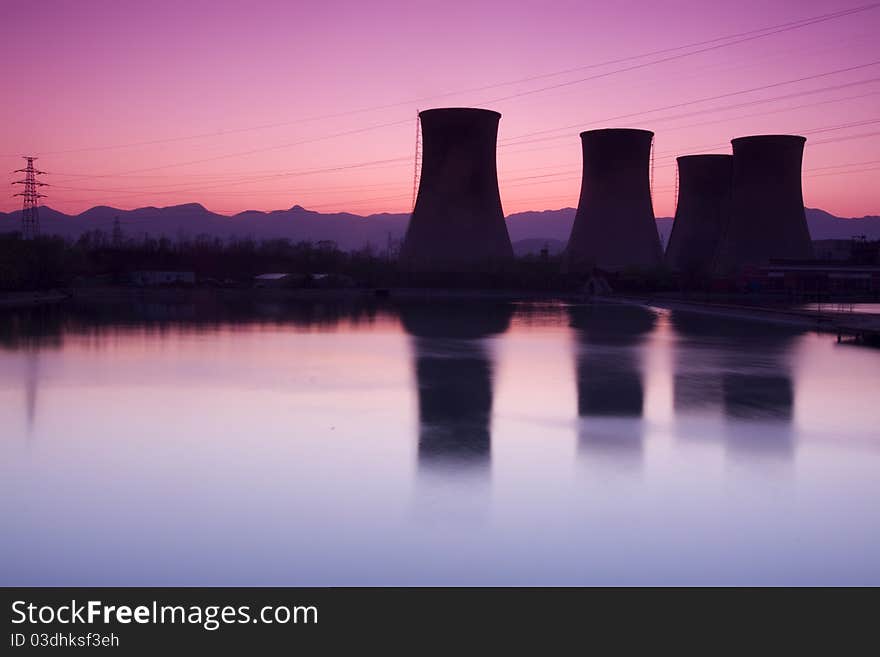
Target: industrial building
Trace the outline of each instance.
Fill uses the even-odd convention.
[[[869,240],[863,236],[847,239],[822,239],[813,241],[813,248],[817,260],[827,262],[846,262],[852,264],[880,264],[880,240]]]
[[[716,272],[725,275],[737,272],[747,265],[763,265],[774,259],[807,260],[813,258],[813,248],[805,217],[801,181],[803,150],[807,138],[791,135],[759,135],[732,139],[733,161],[731,212],[719,246],[716,262]]]
[[[662,263],[662,249],[654,218],[650,185],[650,156],[654,132],[632,129],[599,129],[581,133],[583,160],[582,183],[578,207],[563,261],[563,270],[572,273],[587,273],[596,268],[608,271],[619,271],[632,268],[652,268]]]
[[[132,285],[139,286],[152,286],[193,285],[196,281],[195,273],[191,271],[170,271],[148,270],[133,271],[129,275],[129,281]]]
[[[759,267],[747,268],[743,271],[742,278],[744,286],[751,291],[756,292],[783,294],[795,297],[801,297],[809,295],[823,295],[839,297],[880,294],[880,264],[861,264],[842,262],[807,261],[802,263],[778,262]]]
[[[513,252],[503,213],[498,186],[496,162],[496,142],[500,114],[491,110],[468,108],[441,108],[419,112],[423,148],[421,172],[416,201],[400,254],[400,265],[405,271],[444,273],[498,271],[513,261]]]
[[[674,271],[696,274],[710,273],[714,268],[714,260],[730,209],[732,170],[732,156],[717,154],[681,156],[677,158],[678,172],[678,195],[673,225],[666,251],[666,264]]]

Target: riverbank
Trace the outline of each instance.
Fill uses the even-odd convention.
[[[689,294],[664,293],[642,294],[623,291],[607,296],[590,296],[582,291],[553,289],[444,287],[265,287],[149,286],[145,287],[106,285],[40,291],[0,293],[0,307],[23,307],[74,300],[95,301],[151,300],[174,302],[190,299],[216,298],[220,299],[325,300],[380,299],[413,300],[477,300],[523,302],[535,301],[588,302],[635,303],[713,313],[740,314],[744,318],[772,321],[813,322],[818,315],[841,314],[853,317],[853,312],[839,310],[860,303],[877,303],[877,297],[844,297],[837,299],[823,299],[821,303],[812,305],[818,307],[818,311],[806,307],[813,299],[750,294],[723,294],[694,296]]]
[[[69,291],[51,290],[50,291],[12,292],[7,292],[0,294],[0,308],[25,308],[42,305],[58,303],[73,297]]]
[[[500,302],[559,301],[577,302],[586,299],[582,293],[504,289],[436,288],[239,288],[163,287],[145,288],[110,286],[104,287],[77,288],[70,291],[70,298],[75,300],[96,301],[104,300],[115,301],[148,299],[158,301],[178,302],[183,300],[211,298],[235,300],[240,299],[258,299],[278,301],[389,300],[412,300],[427,301],[464,300]]]
[[[835,335],[839,340],[880,346],[880,314],[841,309],[853,307],[837,303],[824,306],[795,305],[791,300],[757,298],[751,295],[739,298],[729,297],[717,300],[697,300],[666,295],[617,295],[593,297],[577,292],[505,289],[438,288],[258,288],[146,287],[104,286],[33,292],[13,292],[0,295],[0,310],[26,308],[79,302],[123,306],[147,303],[174,306],[191,304],[195,307],[237,306],[244,302],[270,303],[299,302],[355,303],[360,306],[399,302],[546,303],[578,304],[591,303],[630,304],[659,309],[696,313],[718,317],[788,326]]]
[[[613,301],[619,303],[627,303],[669,310],[697,313],[727,318],[788,325],[826,333],[836,334],[839,342],[849,339],[856,342],[874,345],[880,344],[880,315],[871,313],[774,306],[727,303],[686,301],[666,298],[615,297]]]

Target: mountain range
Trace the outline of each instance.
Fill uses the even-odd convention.
[[[225,239],[233,237],[258,239],[285,238],[295,241],[333,240],[341,249],[351,250],[370,245],[379,250],[384,249],[389,240],[400,240],[405,232],[410,214],[383,213],[364,216],[347,213],[319,213],[296,205],[289,209],[266,212],[247,211],[231,216],[214,213],[197,203],[159,208],[153,207],[124,210],[99,205],[76,215],[68,215],[46,206],[40,208],[40,226],[43,233],[75,239],[86,231],[99,229],[111,234],[116,216],[126,238],[140,238],[147,234],[153,237],[166,236],[171,239],[192,238],[204,234]],[[576,210],[572,207],[555,210],[533,211],[512,214],[507,217],[508,229],[517,254],[537,252],[546,245],[552,254],[561,250],[568,238]],[[869,239],[880,239],[880,216],[867,216],[859,218],[840,218],[820,209],[806,208],[806,215],[812,239],[844,239],[863,234]],[[19,230],[21,210],[9,213],[0,213],[0,233]],[[665,245],[672,227],[672,220],[669,216],[656,219],[660,236]]]

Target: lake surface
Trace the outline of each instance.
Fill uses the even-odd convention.
[[[835,337],[757,323],[633,307],[459,302],[390,304],[183,301],[68,306],[0,314],[0,585],[275,585],[880,584],[880,351],[836,343]]]

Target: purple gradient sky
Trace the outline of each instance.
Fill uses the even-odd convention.
[[[675,155],[690,152],[729,152],[730,137],[763,132],[798,132],[807,134],[804,186],[806,204],[850,217],[880,212],[880,65],[621,120],[605,119],[880,60],[880,8],[641,69],[515,98],[503,97],[656,59],[648,58],[475,92],[454,92],[691,43],[858,6],[864,2],[738,0],[733,2],[635,0],[599,3],[579,1],[504,2],[326,1],[316,3],[203,1],[51,0],[38,3],[4,3],[0,50],[4,63],[4,102],[0,107],[0,164],[9,171],[19,166],[18,154],[37,153],[49,183],[47,205],[73,213],[101,203],[126,208],[198,201],[220,213],[285,208],[296,204],[322,211],[407,212],[411,205],[415,112],[433,106],[481,105],[502,112],[498,163],[505,212],[576,206],[580,172],[579,129],[614,125],[655,130],[655,211],[659,217],[674,212]],[[723,107],[816,89],[822,92],[736,108]],[[382,160],[378,165],[302,175],[280,175]],[[525,139],[528,143],[515,146],[516,136],[565,126],[578,126]],[[394,125],[307,143],[295,143],[390,123]],[[0,211],[18,208],[21,200],[9,196],[0,201]],[[334,117],[327,115],[394,103],[400,105]],[[809,134],[813,130],[853,123],[860,125]],[[135,142],[176,140],[122,147]]]

